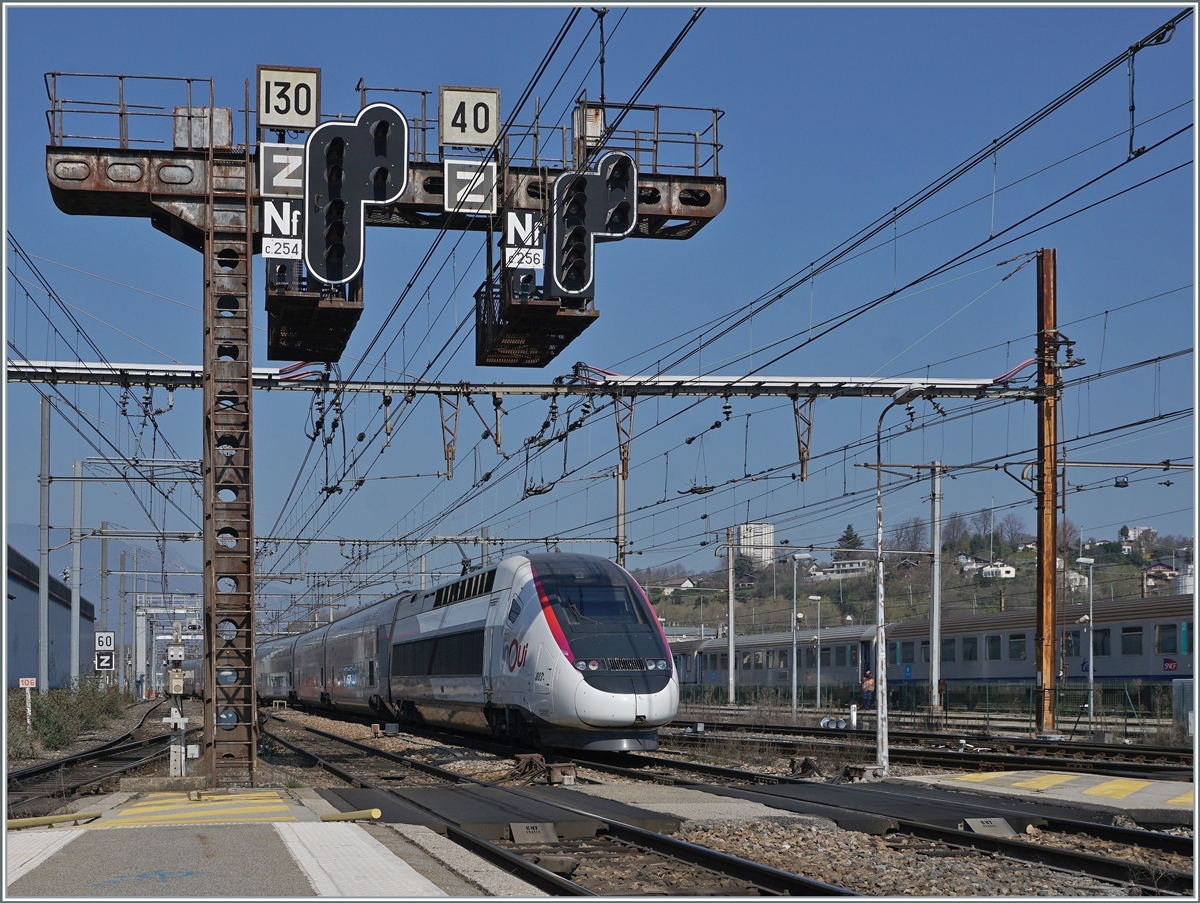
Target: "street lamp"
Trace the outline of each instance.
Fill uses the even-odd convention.
[[[807,598],[817,604],[817,634],[812,638],[815,646],[816,666],[816,708],[819,713],[821,698],[821,654],[820,645],[821,613],[820,603],[823,598],[819,595],[811,595]]]
[[[797,614],[797,587],[798,579],[797,575],[799,562],[804,559],[813,559],[811,553],[793,553],[791,557],[793,562],[793,600],[792,619],[791,698],[791,710],[793,723],[797,718],[797,635],[798,619],[803,616]]]
[[[1093,600],[1094,590],[1092,577],[1093,573],[1094,559],[1081,557],[1076,559],[1076,563],[1082,565],[1087,564],[1089,571],[1089,589],[1088,634],[1089,642],[1088,665],[1088,702],[1089,724],[1089,739],[1093,734],[1094,679],[1094,661],[1095,657],[1094,638],[1091,632],[1091,626],[1093,622]]]

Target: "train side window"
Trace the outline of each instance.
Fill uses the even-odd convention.
[[[814,646],[804,649],[805,657],[805,668],[815,668],[816,664],[816,655]]]
[[[521,606],[518,598],[514,597],[507,615],[506,619],[509,624],[514,624],[519,616],[521,611]]]
[[[1137,656],[1143,654],[1142,633],[1143,633],[1141,625],[1134,627],[1126,627],[1122,628],[1122,656]]]
[[[1080,657],[1081,651],[1081,630],[1070,630],[1065,633],[1065,657],[1072,658]]]
[[[978,661],[978,637],[963,637],[963,652],[962,661]]]
[[[1093,657],[1106,657],[1111,655],[1111,631],[1108,627],[1094,630],[1092,643],[1093,647],[1092,653]]]
[[[1161,624],[1155,626],[1155,649],[1156,653],[1178,653],[1178,632],[1176,624]]]
[[[728,653],[720,653],[720,665],[719,670],[729,670],[729,658]]]
[[[841,667],[845,667],[847,663],[846,647],[843,645],[839,645],[835,647],[835,665]]]
[[[901,643],[901,664],[910,664],[914,662],[915,649],[913,641],[905,641]]]
[[[1189,655],[1193,654],[1193,622],[1187,622],[1183,625],[1182,636],[1182,640],[1181,649],[1183,654]]]
[[[921,640],[921,659],[925,664],[930,662],[930,640]]]
[[[754,670],[762,670],[764,665],[764,655],[762,650],[757,650],[754,652],[753,665]]]
[[[1022,661],[1026,659],[1026,634],[1011,634],[1009,637],[1009,660],[1014,661]]]
[[[751,653],[745,651],[742,655],[741,670],[751,670]]]
[[[787,650],[780,650],[778,654],[779,668],[784,669],[788,668],[789,654]]]
[[[820,662],[823,667],[829,667],[831,660],[831,647],[826,646],[822,646],[820,652]]]
[[[776,669],[776,650],[768,650],[766,656],[766,665],[767,669]]]
[[[1000,635],[989,635],[985,637],[985,656],[987,660],[1000,660],[1001,656],[1001,639]]]
[[[948,639],[943,639],[941,643],[941,662],[951,662],[955,661],[955,641],[952,637]]]
[[[372,660],[368,662],[368,687],[376,687],[376,662]]]
[[[848,652],[849,666],[857,668],[858,666],[858,648],[855,644],[848,647]]]
[[[897,642],[892,642],[888,644],[888,662],[891,664],[900,664],[899,655],[899,648]]]

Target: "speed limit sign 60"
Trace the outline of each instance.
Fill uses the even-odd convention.
[[[115,650],[115,632],[109,631],[97,631],[94,636],[95,640],[94,650],[98,652]]]
[[[257,70],[258,74],[257,114],[259,128],[299,130],[311,130],[316,128],[320,120],[320,68],[282,67],[269,67],[260,65]]]
[[[499,134],[500,120],[500,89],[441,86],[439,93],[439,144],[444,147],[458,147],[465,146],[488,147],[494,144]]]

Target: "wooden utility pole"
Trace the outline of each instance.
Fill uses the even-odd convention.
[[[1057,364],[1058,336],[1056,325],[1056,249],[1040,249],[1037,253],[1037,311],[1038,323],[1037,346],[1037,398],[1039,445],[1036,492],[1038,557],[1037,578],[1036,676],[1035,713],[1038,733],[1052,731],[1056,728],[1055,690],[1057,679],[1055,664],[1057,514],[1057,405],[1060,379]]]

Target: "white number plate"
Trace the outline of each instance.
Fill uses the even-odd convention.
[[[544,269],[544,253],[542,248],[527,248],[516,247],[505,249],[505,267],[510,268],[523,268]]]
[[[274,238],[264,237],[262,244],[262,257],[300,260],[302,257],[302,239]]]

